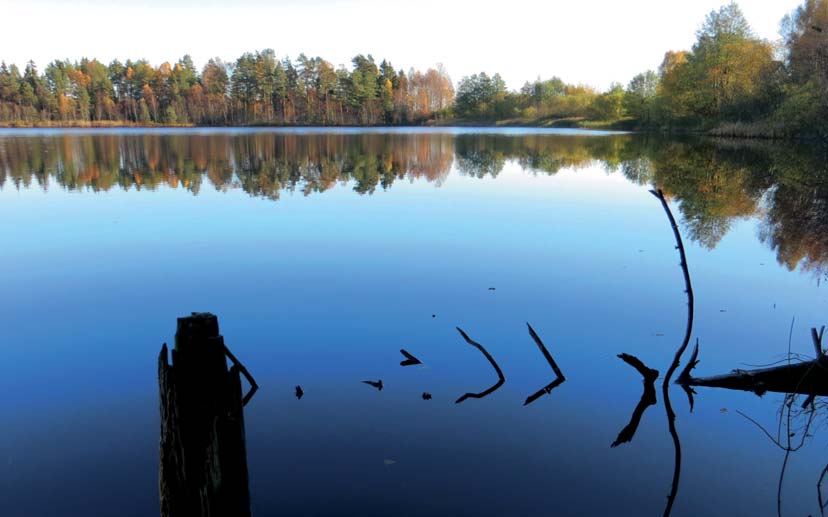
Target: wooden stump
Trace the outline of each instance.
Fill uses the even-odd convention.
[[[246,517],[251,515],[246,458],[242,392],[240,374],[243,368],[233,357],[233,366],[228,369],[224,341],[219,332],[217,317],[209,313],[193,313],[190,317],[179,318],[172,357],[172,365],[168,363],[167,345],[163,344],[158,361],[158,376],[160,396],[160,504],[162,517],[212,516]]]

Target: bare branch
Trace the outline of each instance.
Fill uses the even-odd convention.
[[[528,322],[527,325],[528,329],[531,336],[539,348],[549,364],[556,376],[556,378],[550,383],[525,399],[524,406],[525,406],[533,402],[545,394],[549,394],[555,388],[562,384],[566,379],[562,372],[558,366],[542,341]]]
[[[481,352],[487,359],[495,370],[499,378],[498,382],[483,392],[477,393],[466,393],[456,400],[455,403],[460,403],[469,398],[482,398],[492,393],[501,387],[505,382],[505,378],[502,371],[494,359],[482,345],[472,340],[463,330],[458,327],[455,327],[467,343],[481,351]]]

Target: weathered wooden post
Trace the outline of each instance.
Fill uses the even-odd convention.
[[[160,396],[160,504],[162,517],[221,516],[245,517],[251,515],[246,458],[243,407],[258,387],[246,370],[227,349],[219,332],[217,317],[209,313],[192,313],[190,317],[178,318],[172,364],[168,363],[167,343],[162,346],[158,363],[158,376]],[[240,373],[251,383],[251,391],[242,399]],[[228,371],[227,357],[233,364]]]

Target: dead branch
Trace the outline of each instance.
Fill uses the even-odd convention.
[[[501,387],[505,382],[505,378],[502,371],[494,359],[482,345],[472,340],[463,330],[458,327],[455,327],[467,343],[476,348],[485,356],[497,373],[499,381],[486,390],[478,393],[467,393],[463,395],[454,402],[458,404],[469,398],[475,398],[479,399],[489,395]]]
[[[634,368],[642,375],[644,387],[642,395],[638,403],[634,409],[629,423],[620,431],[616,439],[611,445],[612,448],[616,447],[621,444],[630,442],[633,438],[636,432],[645,411],[648,407],[657,404],[655,386],[655,382],[659,374],[659,371],[646,367],[646,365],[636,357],[622,352],[618,357]]]
[[[226,345],[224,345],[224,353],[238,369],[241,374],[245,377],[250,385],[250,389],[247,394],[243,397],[242,403],[242,407],[246,406],[258,389],[259,388],[253,377],[246,368],[232,353]]]
[[[694,315],[694,296],[683,243],[677,223],[661,190],[659,189],[650,191],[661,203],[668,218],[675,237],[676,245],[681,260],[680,265],[683,273],[685,284],[685,291],[687,298],[687,323],[684,338],[681,345],[677,351],[664,379],[662,390],[670,435],[674,443],[675,457],[673,478],[667,504],[663,516],[669,516],[677,495],[681,468],[681,447],[675,424],[676,415],[673,410],[669,396],[669,383],[673,374],[680,364],[680,359],[688,345],[692,334]]]
[[[555,374],[556,378],[550,383],[525,399],[524,406],[525,406],[533,402],[545,394],[549,394],[555,388],[567,380],[544,344],[537,334],[528,322],[527,323],[528,331],[539,348]]]

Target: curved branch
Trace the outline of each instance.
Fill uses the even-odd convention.
[[[675,354],[674,359],[666,374],[663,386],[667,387],[673,374],[680,364],[680,359],[689,344],[693,328],[694,312],[694,296],[683,243],[677,223],[661,190],[650,191],[661,203],[668,218],[675,237],[676,244],[676,248],[679,252],[685,285],[685,292],[687,296],[687,321],[684,339],[680,347]]]
[[[466,393],[456,400],[455,403],[460,403],[469,398],[475,398],[479,399],[489,395],[502,386],[505,382],[505,378],[502,371],[494,359],[482,345],[472,340],[463,330],[458,327],[455,327],[467,343],[480,350],[490,363],[495,370],[499,378],[498,382],[483,392],[477,393]]]
[[[668,428],[674,444],[675,456],[673,479],[664,513],[665,517],[670,514],[677,495],[681,468],[681,446],[675,424],[676,415],[673,410],[669,396],[669,383],[673,374],[680,364],[680,360],[688,345],[692,334],[694,314],[694,298],[690,276],[686,258],[685,250],[678,226],[662,191],[659,189],[650,191],[661,203],[670,223],[676,242],[676,248],[679,252],[685,285],[685,292],[687,296],[687,323],[684,338],[666,374],[662,387],[665,409],[668,421]]]

